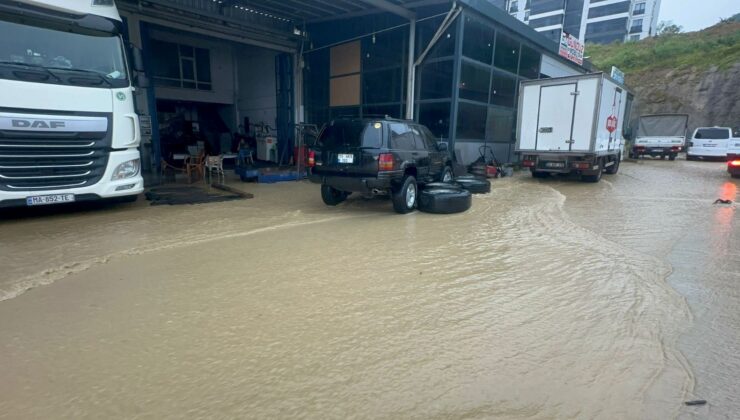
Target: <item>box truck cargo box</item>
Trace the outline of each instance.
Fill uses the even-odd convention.
[[[522,82],[520,87],[516,150],[521,156],[523,166],[529,167],[534,177],[544,177],[551,173],[579,173],[584,181],[599,182],[602,172],[613,174],[618,171],[624,145],[624,128],[629,117],[633,96],[627,89],[601,72],[583,75],[526,81]]]

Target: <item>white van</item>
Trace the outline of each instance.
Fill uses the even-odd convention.
[[[732,129],[728,127],[698,127],[695,131],[689,144],[687,152],[687,160],[695,160],[701,158],[725,158],[727,154],[729,141],[732,136]]]

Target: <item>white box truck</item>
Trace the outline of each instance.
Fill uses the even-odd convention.
[[[688,126],[689,115],[685,114],[657,114],[655,115],[644,115],[639,117],[634,144],[631,148],[629,155],[632,158],[648,155],[652,157],[659,157],[663,159],[667,157],[672,161],[676,159],[678,153],[685,149]]]
[[[112,198],[130,200],[143,191],[139,150],[140,132],[138,117],[134,110],[133,89],[121,35],[122,23],[113,0],[16,0],[0,2],[0,207],[30,206]]]
[[[523,166],[530,168],[533,177],[544,177],[554,173],[578,173],[584,182],[597,182],[601,179],[602,173],[615,174],[618,170],[622,155],[625,123],[629,118],[633,95],[602,72],[582,75],[525,81],[520,84],[516,150],[520,154]]]

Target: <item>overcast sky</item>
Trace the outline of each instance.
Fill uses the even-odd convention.
[[[684,31],[696,31],[718,23],[720,18],[726,18],[738,13],[740,13],[740,0],[662,0],[659,21],[672,21],[676,24],[682,26]]]

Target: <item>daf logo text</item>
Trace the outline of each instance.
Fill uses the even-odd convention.
[[[57,129],[65,127],[65,121],[43,120],[34,120],[16,119],[12,119],[12,126],[16,128],[36,128]]]

